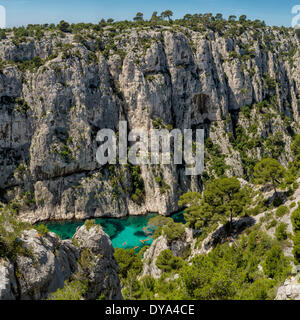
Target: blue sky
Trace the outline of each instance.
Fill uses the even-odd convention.
[[[116,20],[131,20],[135,13],[139,11],[144,13],[145,18],[149,18],[154,10],[160,12],[167,9],[173,10],[175,18],[180,17],[187,13],[222,13],[226,17],[231,14],[237,15],[246,14],[249,18],[265,20],[268,25],[279,25],[290,26],[293,16],[291,12],[292,7],[296,5],[300,5],[300,0],[180,0],[169,0],[165,1],[151,0],[59,0],[0,0],[0,4],[6,8],[7,16],[7,27],[26,25],[30,23],[36,24],[51,23],[57,23],[61,20],[65,20],[69,22],[89,22],[96,23],[103,18],[112,18]]]

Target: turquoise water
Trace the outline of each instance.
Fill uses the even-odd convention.
[[[158,214],[148,214],[144,216],[128,216],[124,218],[115,219],[113,218],[99,218],[95,219],[96,224],[100,224],[105,232],[109,235],[114,248],[122,248],[127,249],[136,248],[137,251],[146,245],[151,245],[152,241],[150,231],[146,229],[149,220]],[[68,239],[72,238],[78,227],[83,225],[85,221],[68,221],[64,222],[52,222],[44,223],[48,228],[51,231],[59,235],[63,239]],[[182,211],[171,216],[175,222],[184,222]],[[140,240],[149,240],[144,242]]]

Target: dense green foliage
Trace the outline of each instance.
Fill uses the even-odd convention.
[[[119,265],[120,269],[119,271],[120,277],[125,280],[128,276],[128,272],[130,271],[134,271],[137,275],[138,274],[140,273],[142,269],[141,254],[136,255],[134,249],[129,249],[117,248],[114,255],[116,260]]]
[[[156,261],[156,265],[164,271],[162,277],[157,279],[147,276],[137,280],[136,275],[131,274],[131,278],[123,293],[126,299],[212,299],[216,300],[225,299],[254,299],[262,300],[274,298],[278,284],[285,280],[291,270],[288,258],[284,257],[280,244],[259,230],[256,226],[248,235],[240,236],[238,242],[231,246],[227,244],[219,245],[206,255],[198,255],[193,258],[190,265],[184,260],[175,257],[170,250],[163,251]],[[172,275],[179,274],[179,278],[172,280]]]
[[[241,216],[245,211],[245,209],[250,199],[250,191],[246,188],[241,188],[240,181],[236,178],[219,178],[208,183],[205,190],[204,190],[202,199],[200,202],[200,196],[194,193],[190,193],[181,197],[179,203],[179,204],[188,206],[184,212],[185,220],[187,221],[187,225],[196,229],[204,229],[220,222],[224,223],[229,222],[229,233],[231,230],[233,217]]]
[[[262,160],[258,163],[257,164],[254,169],[254,176],[256,179],[258,183],[262,183],[263,184],[267,183],[271,183],[274,189],[275,193],[277,193],[276,187],[278,186],[284,177],[285,171],[284,167],[276,160],[271,158],[267,158]]]
[[[0,258],[2,257],[7,258],[13,261],[15,261],[18,255],[24,255],[31,256],[31,252],[29,248],[25,248],[22,244],[20,237],[23,231],[31,228],[31,225],[26,223],[21,222],[16,216],[14,212],[8,207],[1,209],[0,207]]]
[[[281,205],[283,206],[279,206],[276,211],[276,215],[278,218],[282,217],[288,213],[289,213],[289,208],[285,206]]]
[[[191,28],[196,31],[201,31],[205,29],[209,29],[217,32],[222,35],[231,36],[237,36],[242,34],[246,27],[252,27],[256,29],[265,27],[266,26],[264,22],[257,20],[252,21],[247,19],[246,15],[242,15],[239,19],[231,15],[227,21],[220,13],[215,15],[210,13],[200,14],[187,14],[181,19],[172,20],[173,12],[170,10],[164,10],[159,16],[157,11],[154,11],[150,19],[146,20],[142,12],[138,12],[132,19],[134,21],[115,21],[110,18],[106,20],[102,19],[98,24],[86,23],[70,24],[67,22],[62,20],[59,24],[29,25],[26,27],[22,27],[3,30],[1,34],[1,38],[4,39],[8,30],[13,30],[16,40],[28,37],[42,37],[45,31],[58,31],[62,33],[75,33],[81,30],[88,29],[99,31],[103,28],[109,26],[124,29],[139,26],[144,27],[158,25],[166,26],[174,24]],[[283,27],[278,29],[284,31],[289,29]]]
[[[165,272],[169,272],[173,270],[179,270],[183,263],[181,258],[177,257],[174,256],[171,250],[163,250],[156,260],[156,266],[160,269]]]
[[[265,274],[270,278],[278,278],[283,280],[285,278],[281,276],[283,275],[287,276],[288,261],[286,257],[283,254],[282,250],[279,246],[275,245],[277,246],[272,246],[272,248],[266,253],[266,257],[263,263],[263,269]]]
[[[293,212],[292,217],[292,222],[294,234],[293,240],[294,244],[293,252],[296,264],[300,264],[300,208],[298,205],[298,208]]]
[[[87,280],[85,281],[70,281],[66,280],[62,289],[59,289],[55,292],[49,295],[48,300],[83,300],[84,296],[87,291]]]
[[[171,218],[161,216],[157,216],[149,220],[148,225],[148,226],[154,230],[155,230],[153,236],[154,239],[160,236],[160,235],[164,235],[167,239],[168,241],[172,241],[181,238],[185,231],[185,226],[181,223],[175,223],[173,219]]]
[[[285,279],[289,269],[287,259],[283,256],[281,248],[274,253],[272,240],[265,235],[254,230],[248,237],[242,236],[239,247],[230,247],[227,245],[219,246],[206,256],[200,256],[195,258],[192,266],[188,266],[182,270],[182,274],[189,296],[195,299],[248,299],[250,294],[252,297],[259,286],[261,291],[261,286],[256,283],[258,281],[270,282],[265,289],[272,287],[272,281],[265,279],[269,277],[273,279]],[[267,272],[264,277],[257,268],[260,263],[264,264],[264,270]],[[274,258],[283,267],[274,272]],[[264,294],[265,298],[272,298],[272,293],[266,290]]]
[[[295,232],[300,231],[300,207],[299,207],[293,212],[292,216],[291,221],[292,219],[292,224]]]
[[[288,236],[287,231],[287,224],[283,223],[280,223],[277,227],[275,231],[275,235],[277,239],[277,240],[281,241],[282,240],[286,240]]]
[[[145,188],[143,179],[141,175],[141,170],[139,166],[134,166],[130,164],[127,164],[126,167],[131,173],[132,177],[133,191],[132,189],[131,195],[131,199],[135,202],[139,204],[140,204],[143,202],[145,195]]]
[[[300,154],[300,135],[296,135],[292,144],[291,149],[292,152],[295,157],[295,161],[299,161],[300,159],[299,160]]]

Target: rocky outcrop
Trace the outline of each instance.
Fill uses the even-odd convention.
[[[120,282],[118,275],[118,266],[113,256],[114,251],[109,238],[103,231],[100,226],[92,227],[88,232],[85,226],[80,227],[74,236],[75,241],[69,240],[60,240],[59,237],[52,233],[48,233],[44,236],[40,235],[37,231],[32,229],[24,231],[20,239],[23,247],[28,249],[29,254],[26,255],[18,254],[14,263],[4,259],[0,259],[0,300],[20,299],[25,300],[36,300],[45,299],[51,293],[64,286],[64,281],[82,268],[79,262],[83,250],[88,249],[93,253],[93,262],[90,267],[88,277],[89,283],[88,288],[87,299],[95,299],[102,295],[107,299],[121,299]]]
[[[240,36],[225,36],[212,31],[198,32],[178,26],[162,28],[158,27],[111,31],[105,29],[98,33],[94,30],[87,30],[83,40],[72,34],[61,35],[47,30],[41,40],[29,37],[17,44],[12,35],[0,41],[0,55],[3,61],[0,82],[0,192],[3,202],[16,201],[21,209],[23,219],[30,221],[113,216],[117,217],[148,212],[157,212],[166,216],[178,209],[177,201],[180,195],[187,190],[201,190],[201,178],[185,176],[184,165],[141,166],[140,178],[143,182],[138,193],[132,170],[122,166],[102,167],[96,162],[96,135],[99,129],[108,128],[118,131],[119,120],[126,120],[130,129],[171,128],[205,128],[206,132],[226,156],[227,173],[242,175],[244,171],[239,153],[231,148],[229,138],[223,131],[233,132],[233,125],[226,123],[229,115],[235,122],[241,107],[272,98],[276,106],[274,110],[268,110],[273,119],[256,120],[258,136],[266,137],[283,132],[283,148],[279,160],[286,164],[291,160],[290,151],[291,138],[281,115],[290,118],[290,131],[300,132],[296,124],[299,120],[299,51],[293,49],[299,47],[299,42],[293,31],[267,27],[257,30],[249,26]],[[250,128],[252,124],[246,119],[240,124],[245,128]],[[255,150],[258,159],[263,154],[258,146]],[[216,120],[214,128],[210,123]]]
[[[111,242],[109,238],[99,225],[96,225],[88,230],[85,226],[82,227],[77,230],[73,238],[78,244],[81,250],[88,250],[92,254],[90,266],[84,271],[89,283],[88,286],[88,290],[86,294],[86,299],[95,300],[102,294],[106,299],[113,300],[118,300],[122,299],[120,280],[118,274],[119,267],[113,256],[114,252]]]
[[[143,269],[141,273],[140,278],[144,276],[149,275],[155,278],[160,278],[162,274],[162,270],[156,266],[156,262],[159,255],[165,250],[171,250],[174,255],[178,257],[181,257],[187,253],[191,248],[193,241],[193,233],[192,229],[186,228],[185,232],[180,239],[169,241],[167,240],[166,236],[162,235],[155,239],[151,245],[150,248],[145,251],[143,259]]]
[[[163,236],[161,236],[156,239],[153,242],[148,250],[144,253],[143,264],[143,269],[141,274],[141,278],[146,275],[150,275],[154,278],[160,278],[162,274],[162,270],[157,267],[156,265],[156,261],[158,257],[161,253],[163,251],[169,249],[168,243],[167,239]]]
[[[286,280],[283,285],[278,288],[277,293],[275,300],[300,300],[300,283],[299,279],[300,279],[299,275],[295,277],[293,277],[291,278]]]
[[[3,300],[15,300],[15,295],[17,288],[16,279],[14,273],[14,268],[12,264],[8,261],[1,259],[0,262],[0,299]]]

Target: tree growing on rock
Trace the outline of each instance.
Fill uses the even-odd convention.
[[[218,20],[223,20],[223,15],[221,13],[217,13],[215,17],[215,20],[220,21]]]
[[[285,257],[283,253],[281,248],[278,246],[274,246],[266,253],[266,258],[262,266],[263,266],[263,270],[266,275],[270,278],[276,278],[281,277],[283,280],[286,277],[289,269],[289,263],[288,258]]]
[[[220,179],[215,179],[212,183],[208,185],[204,195],[204,199],[206,203],[213,207],[213,212],[217,213],[220,217],[222,222],[224,222],[229,218],[229,234],[232,230],[232,226],[233,218],[239,216],[243,212],[243,208],[246,202],[247,197],[245,193],[241,188],[241,184],[237,178],[222,178]]]
[[[243,23],[247,20],[247,16],[245,15],[241,15],[239,18],[239,22],[242,23]]]
[[[196,229],[202,229],[217,222],[229,223],[229,233],[231,233],[232,229],[233,218],[241,215],[249,199],[247,195],[247,190],[241,187],[239,180],[236,178],[221,178],[213,181],[208,184],[203,194],[202,200],[200,202],[200,193],[188,193],[180,197],[179,205],[184,205],[189,207],[185,210],[184,215],[188,225],[189,226]]]
[[[294,156],[295,160],[296,161],[300,161],[300,135],[296,135],[292,144],[291,149],[292,152]]]
[[[143,13],[142,12],[138,12],[134,18],[132,19],[135,21],[143,21]]]
[[[276,160],[271,158],[265,158],[255,165],[254,170],[254,177],[257,183],[262,184],[267,183],[271,183],[275,192],[275,195],[277,195],[277,191],[276,187],[280,184],[285,174],[285,170],[283,166]]]
[[[167,239],[167,240],[171,242],[172,241],[181,238],[185,231],[185,226],[181,223],[176,223],[172,218],[168,217],[157,216],[151,219],[150,219],[148,223],[148,227],[155,231],[152,238],[156,238],[160,236],[160,235],[164,235]]]
[[[156,11],[155,10],[152,14],[151,19],[150,17],[150,22],[157,22],[159,19],[158,15],[157,17],[158,12]]]
[[[156,261],[156,265],[157,267],[165,272],[169,272],[173,270],[179,270],[182,265],[182,259],[178,257],[174,256],[171,250],[165,250],[161,252]]]
[[[294,234],[293,239],[294,244],[293,253],[295,261],[296,264],[300,264],[300,208],[298,205],[298,207],[293,213],[291,219],[293,227]]]
[[[187,21],[188,21],[192,19],[192,15],[191,14],[187,14],[182,18]]]
[[[170,10],[166,10],[161,13],[161,16],[164,20],[164,18],[168,18],[169,22],[172,16],[173,16],[173,12]]]
[[[139,256],[135,254],[134,249],[129,249],[117,248],[115,251],[114,255],[117,262],[120,268],[119,273],[121,277],[121,279],[126,279],[129,271],[133,271],[138,274],[141,270],[142,269],[142,265],[141,260]]]
[[[60,31],[67,33],[71,32],[71,29],[69,23],[63,20],[59,23],[58,27]]]

